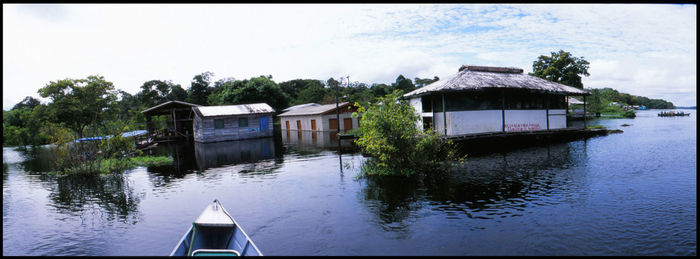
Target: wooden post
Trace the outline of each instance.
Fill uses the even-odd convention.
[[[149,136],[153,133],[151,133],[152,127],[151,123],[152,123],[151,117],[152,116],[148,115],[147,114],[146,119],[147,133]]]
[[[173,118],[174,130],[175,134],[177,134],[176,120],[175,109],[171,109],[172,117]]]
[[[548,93],[546,96],[546,114],[547,130],[551,129],[550,128],[549,117],[550,99],[550,95]]]
[[[444,133],[445,137],[447,135],[446,120],[446,109],[445,96],[443,92],[442,97],[443,115]]]
[[[587,127],[586,118],[587,120],[586,115],[586,97],[584,94],[583,98],[584,102],[583,111],[584,115],[583,113],[584,119],[584,130]]]
[[[506,133],[505,132],[505,90],[502,89],[502,132]]]

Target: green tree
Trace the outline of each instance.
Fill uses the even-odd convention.
[[[13,109],[31,108],[32,109],[37,106],[41,104],[39,100],[34,98],[30,96],[26,96],[23,100],[18,103],[11,109],[15,110]]]
[[[141,91],[137,95],[142,104],[146,107],[151,107],[170,100],[175,99],[175,96],[179,94],[183,101],[186,97],[186,91],[179,86],[175,84],[170,81],[158,80],[152,80],[145,82],[141,87]],[[176,88],[180,88],[177,91]],[[184,97],[182,96],[184,91]]]
[[[188,100],[190,103],[202,105],[207,105],[208,97],[213,89],[210,85],[211,83],[211,78],[215,75],[210,72],[204,72],[204,73],[194,76],[193,80],[192,80],[190,89],[188,91]]]
[[[247,80],[243,86],[236,88],[232,91],[224,91],[222,98],[226,104],[238,104],[261,103],[266,103],[276,110],[279,111],[289,106],[289,98],[276,83],[267,77],[262,76]]]
[[[175,84],[174,86],[173,84],[170,93],[166,96],[169,101],[177,100],[178,101],[186,101],[188,96],[188,94],[186,90],[182,88],[179,84]]]
[[[316,81],[312,81],[312,83],[305,84],[303,89],[298,92],[298,95],[294,103],[295,104],[313,103],[317,103],[321,102],[323,98],[327,93],[332,92],[328,89],[324,88],[320,82]]]
[[[415,126],[419,116],[406,100],[400,98],[402,91],[394,91],[393,93],[377,99],[376,103],[368,107],[357,104],[359,106],[358,113],[362,113],[362,125],[356,133],[360,136],[356,142],[363,152],[372,157],[363,164],[363,175],[379,175],[412,176],[420,173],[429,174],[436,172],[442,172],[450,168],[453,162],[462,160],[457,155],[456,147],[449,140],[442,138],[431,130],[423,131]]]
[[[435,76],[433,79],[427,78],[423,79],[416,77],[414,80],[414,81],[416,88],[422,87],[430,84],[439,80],[439,77]]]
[[[405,78],[403,75],[399,75],[396,79],[395,83],[392,84],[393,89],[400,90],[404,92],[405,93],[412,91],[416,88],[411,79]]]
[[[602,91],[599,89],[589,89],[589,91],[592,94],[590,103],[588,104],[589,108],[590,112],[595,114],[597,116],[595,117],[600,117],[600,113],[602,112],[604,106],[604,102],[602,94]]]
[[[51,100],[48,106],[48,112],[52,122],[64,124],[79,136],[83,137],[87,126],[93,124],[97,124],[114,115],[114,108],[116,104],[117,95],[112,82],[105,81],[103,76],[94,75],[96,76],[90,76],[86,79],[71,79],[59,80],[55,82],[52,81],[44,87],[37,91],[43,97]]]
[[[566,85],[578,88],[583,90],[583,85],[581,79],[581,75],[589,76],[588,70],[589,66],[589,62],[582,57],[578,58],[573,56],[568,52],[561,50],[558,52],[551,52],[551,56],[540,55],[537,60],[533,62],[533,73],[529,74],[535,76]]]

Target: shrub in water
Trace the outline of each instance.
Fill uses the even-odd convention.
[[[367,107],[356,104],[359,108],[358,112],[362,113],[362,125],[356,132],[359,137],[356,142],[363,152],[371,157],[362,166],[362,175],[387,175],[410,176],[420,173],[427,173],[444,171],[452,166],[452,162],[460,161],[464,158],[458,158],[456,146],[449,140],[441,138],[438,134],[430,130],[426,131],[419,131],[416,122],[420,117],[410,105],[404,100],[399,99],[401,91],[394,92],[378,99],[376,103]]]

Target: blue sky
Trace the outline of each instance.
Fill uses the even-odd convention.
[[[562,49],[590,61],[590,76],[582,79],[586,88],[611,87],[621,92],[668,100],[679,106],[696,105],[697,5],[652,5],[632,4],[610,5],[546,5],[542,4],[508,5],[466,4],[454,5],[400,4],[368,5],[323,5],[309,4],[287,5],[182,5],[105,5],[37,5],[3,4],[3,109],[8,109],[27,96],[39,97],[37,90],[51,81],[68,78],[82,78],[96,74],[102,75],[117,88],[134,94],[145,81],[156,79],[173,81],[187,88],[194,75],[207,71],[215,73],[214,80],[227,77],[241,79],[270,74],[278,82],[299,78],[327,79],[350,75],[350,80],[366,83],[391,83],[400,73],[409,78],[438,76],[443,78],[455,73],[462,64],[520,67],[529,72],[538,56]]]

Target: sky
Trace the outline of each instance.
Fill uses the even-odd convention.
[[[670,101],[677,106],[696,106],[697,5],[645,4],[563,4],[557,5],[535,4],[512,5],[470,4],[326,4],[193,4],[67,4],[3,4],[3,109],[8,110],[28,95],[46,102],[36,91],[55,80],[86,78],[91,75],[100,75],[120,89],[135,95],[143,83],[150,80],[169,80],[187,89],[195,75],[208,71],[214,73],[213,81],[225,78],[245,79],[270,74],[277,83],[300,78],[323,80],[348,76],[352,82],[392,84],[400,73],[407,78],[445,78],[456,73],[462,64],[516,67],[532,73],[532,63],[540,56],[563,50],[590,62],[589,76],[582,79],[585,88],[609,88],[635,95]]]

